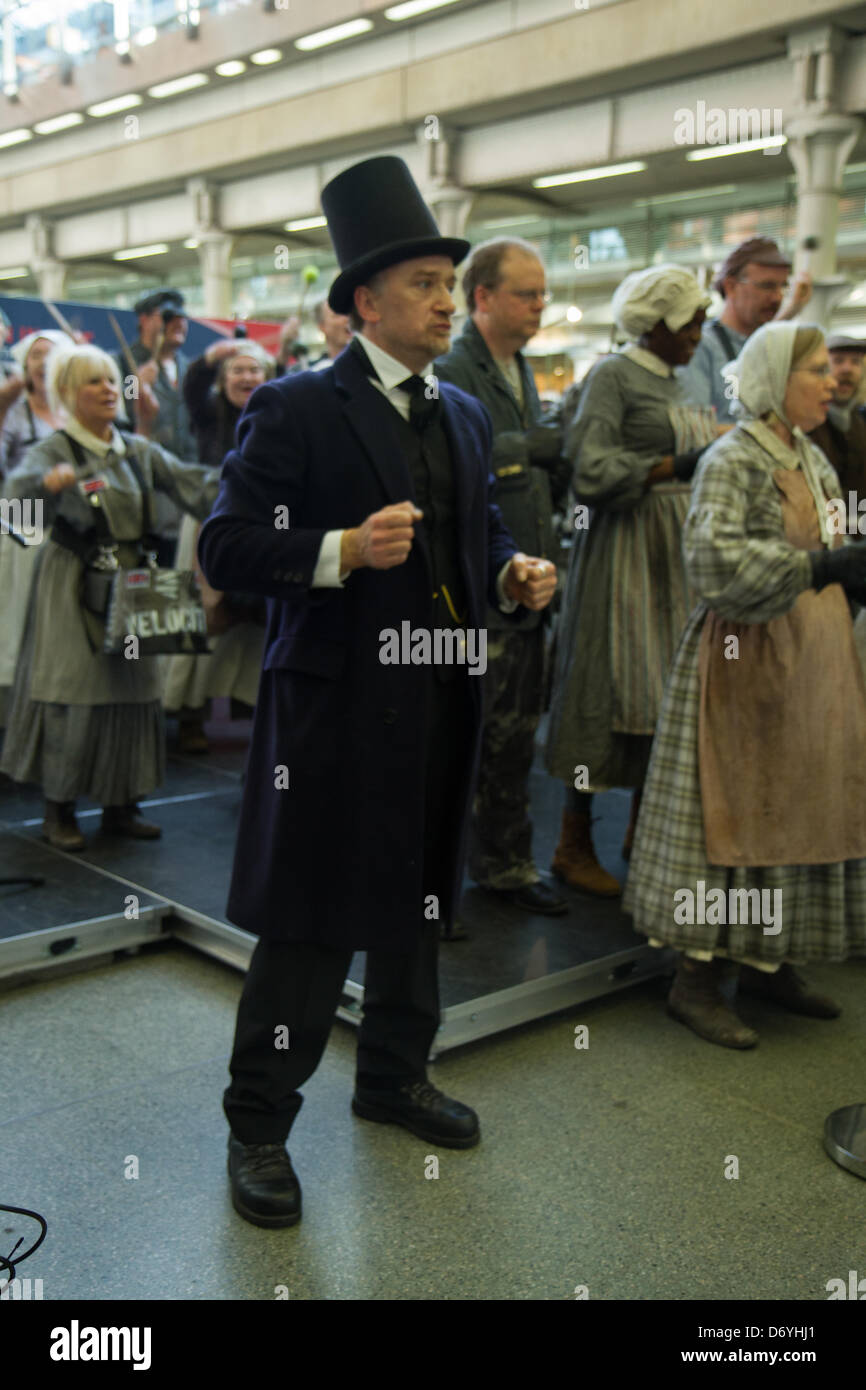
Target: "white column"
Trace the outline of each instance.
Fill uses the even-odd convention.
[[[425,154],[425,167],[422,191],[443,236],[462,237],[474,202],[474,193],[459,186],[454,174],[458,136],[435,116],[429,116],[417,130],[416,135],[419,144]]]
[[[68,268],[67,264],[58,259],[53,253],[53,229],[51,224],[38,215],[34,214],[27,217],[25,226],[30,240],[30,249],[28,259],[29,266],[37,282],[39,298],[50,300],[63,299]]]
[[[790,37],[788,48],[794,64],[797,88],[793,117],[785,122],[786,148],[797,175],[798,190],[795,270],[808,270],[813,278],[813,297],[802,316],[825,325],[834,304],[846,293],[848,281],[837,272],[836,238],[844,168],[863,126],[863,120],[833,108],[839,78],[837,58],[845,43],[845,36],[829,25]]]
[[[220,318],[232,317],[231,260],[234,238],[220,226],[218,211],[218,190],[203,178],[195,178],[187,181],[187,191],[191,199],[193,235],[199,242],[198,251],[203,284],[205,314]]]
[[[234,238],[223,232],[203,232],[201,236],[198,251],[204,294],[204,315],[220,318],[232,318],[232,291],[231,262]]]

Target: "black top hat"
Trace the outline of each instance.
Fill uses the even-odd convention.
[[[354,289],[380,270],[402,261],[430,254],[450,257],[456,266],[467,255],[471,244],[463,239],[442,237],[406,163],[396,156],[381,156],[364,161],[345,170],[328,183],[322,191],[321,203],[341,271],[329,291],[328,302],[334,313],[345,314],[352,308]]]

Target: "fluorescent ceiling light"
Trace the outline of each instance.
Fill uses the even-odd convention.
[[[287,222],[284,226],[286,231],[300,231],[327,226],[327,220],[323,217],[311,217]]]
[[[246,71],[246,64],[240,60],[230,60],[217,65],[215,69],[216,73],[222,77],[231,77],[238,75]]]
[[[281,60],[283,55],[281,51],[277,49],[265,49],[250,55],[250,61],[258,65],[265,65],[277,62]]]
[[[148,95],[158,99],[172,96],[207,84],[210,80],[206,73],[191,73],[183,77],[168,81],[148,88]]]
[[[116,97],[93,105],[86,108],[87,114],[93,117],[101,117],[110,115],[142,104],[143,98],[138,93],[131,93],[123,96]]]
[[[697,189],[693,191],[634,200],[634,206],[655,206],[679,201],[699,199],[727,195],[738,190],[736,185],[725,185],[706,189]]]
[[[22,143],[33,138],[31,130],[24,128],[19,128],[0,135],[0,148]]]
[[[162,243],[147,245],[127,249],[122,251],[118,251],[113,254],[113,259],[120,261],[140,257],[162,254],[167,252],[169,248],[167,244]]]
[[[385,18],[394,22],[415,17],[422,14],[456,2],[453,0],[405,0],[405,2],[390,7],[384,11]]]
[[[495,218],[490,218],[482,221],[480,225],[487,227],[500,227],[522,225],[536,222],[542,220],[541,214],[532,214],[530,215],[511,216]]]
[[[134,41],[137,46],[147,46],[156,41],[157,37],[157,29],[153,26],[147,26],[138,31],[134,37]]]
[[[27,267],[14,267],[8,269],[0,270],[0,280],[25,277],[30,273]]]
[[[627,163],[584,170],[563,174],[538,178],[533,180],[533,186],[537,188],[545,188],[554,187],[601,178],[616,176],[645,170],[647,166],[643,161],[632,161]]]
[[[200,244],[199,240],[195,238],[188,238],[182,243],[184,248],[189,249],[197,249]]]
[[[312,50],[368,32],[374,27],[369,19],[360,18],[340,25],[312,33],[300,39],[295,40],[295,47],[302,51]]]
[[[770,148],[780,148],[787,143],[787,136],[775,136],[760,139],[748,140],[726,145],[721,145],[687,153],[685,157],[689,161],[699,161]]]
[[[33,128],[37,134],[44,135],[51,134],[83,123],[85,117],[79,112],[71,112],[36,123]]]

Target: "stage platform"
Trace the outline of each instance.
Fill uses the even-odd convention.
[[[0,886],[0,982],[8,985],[71,967],[102,964],[115,953],[135,951],[171,936],[242,971],[247,967],[256,939],[226,921],[225,911],[250,725],[228,720],[228,702],[215,701],[215,719],[206,726],[213,751],[193,758],[173,751],[175,725],[169,720],[169,756],[166,783],[141,809],[164,828],[161,841],[139,842],[101,836],[99,808],[79,802],[79,823],[88,841],[86,850],[72,855],[55,850],[40,838],[43,804],[37,790],[0,779],[0,877],[39,877],[40,886]],[[468,938],[443,942],[440,949],[441,1023],[431,1055],[612,992],[672,968],[673,954],[652,949],[633,932],[617,901],[594,899],[563,887],[571,905],[568,916],[551,918],[523,913],[467,881],[459,918]],[[536,860],[545,877],[559,832],[563,791],[542,769],[539,756],[531,781]],[[629,813],[629,793],[611,792],[594,800],[594,837],[600,860],[622,880],[627,868],[619,853]],[[355,955],[338,1014],[351,1024],[360,1021],[365,956]]]

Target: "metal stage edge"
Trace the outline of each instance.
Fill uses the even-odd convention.
[[[142,907],[137,918],[130,920],[120,913],[15,936],[0,943],[0,983],[26,983],[83,960],[97,966],[113,953],[137,950],[140,946],[170,937],[243,972],[247,969],[257,939],[249,933],[165,898],[154,905]],[[570,968],[444,1008],[430,1055],[431,1061],[444,1052],[617,991],[671,969],[675,953],[640,944]],[[358,1027],[362,1015],[363,986],[347,978],[336,1016]]]

